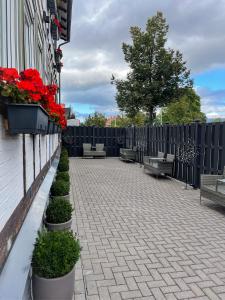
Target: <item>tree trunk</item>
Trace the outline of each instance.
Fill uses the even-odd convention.
[[[149,116],[149,124],[153,124],[154,119],[155,115],[153,107],[151,107],[148,114]]]

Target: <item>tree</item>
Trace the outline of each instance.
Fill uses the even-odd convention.
[[[187,124],[192,122],[196,120],[199,120],[205,123],[206,119],[205,113],[201,112],[201,103],[200,98],[193,89],[188,89],[182,97],[177,101],[171,102],[167,107],[162,110],[162,115],[157,117],[161,119],[162,119],[162,123],[177,124]]]
[[[84,124],[84,126],[90,126],[105,127],[106,122],[106,118],[105,117],[102,113],[96,112],[92,115],[90,115],[85,119]]]
[[[140,112],[138,112],[134,117],[122,116],[117,116],[116,120],[113,120],[111,124],[111,127],[127,127],[133,125],[139,127],[144,126],[146,122],[146,115],[144,113]]]
[[[165,46],[167,40],[168,26],[162,13],[158,11],[157,15],[147,20],[146,31],[142,31],[139,27],[131,27],[130,31],[132,40],[132,45],[123,43],[122,48],[125,57],[125,61],[128,63],[131,70],[128,74],[126,80],[116,79],[113,74],[111,82],[116,85],[117,90],[116,99],[119,108],[130,116],[134,116],[140,109],[148,113],[150,123],[152,123],[156,112],[156,107],[162,107],[169,103],[172,99],[180,97],[186,88],[192,87],[192,81],[189,77],[191,72],[186,68],[186,62],[183,61],[181,52],[170,49],[166,49]]]

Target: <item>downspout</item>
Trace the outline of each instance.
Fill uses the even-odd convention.
[[[61,104],[61,70],[60,68],[59,77],[59,104]],[[67,42],[64,42],[58,45],[58,49],[59,48],[64,45],[68,43],[69,43],[69,41],[65,41]]]

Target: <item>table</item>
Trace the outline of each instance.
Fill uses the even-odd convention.
[[[224,193],[225,195],[225,179],[217,179],[216,186],[216,191],[222,193]]]

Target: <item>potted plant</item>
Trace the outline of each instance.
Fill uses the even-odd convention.
[[[32,258],[32,271],[33,269],[32,284],[33,296],[34,300],[41,300],[45,299],[52,300],[58,299],[71,300],[74,292],[75,276],[75,265],[79,258],[81,249],[79,242],[75,237],[71,231],[52,231],[48,232],[44,231],[37,237]]]
[[[69,163],[68,159],[64,158],[61,158],[58,165],[58,171],[60,172],[64,172],[69,171]]]
[[[61,126],[61,128],[66,126],[65,111],[64,106],[56,103],[55,100],[55,96],[58,88],[55,84],[49,85],[45,85],[42,80],[38,71],[34,69],[27,69],[19,73],[18,73],[16,69],[0,67],[0,111],[3,115],[5,119],[8,119],[8,127],[11,133],[15,134],[19,133],[36,134],[40,133],[44,134],[48,132],[48,122],[49,116]]]
[[[70,182],[70,177],[68,172],[57,172],[56,179],[57,180],[62,180],[68,182]]]
[[[55,199],[58,198],[64,198],[65,200],[69,200],[69,197],[70,183],[63,180],[55,180],[52,185],[51,188],[51,197]]]
[[[72,220],[72,213],[73,209],[71,203],[63,198],[55,198],[57,199],[52,199],[49,204],[46,211],[45,224],[48,230],[52,231],[61,230],[66,230],[71,228]]]

